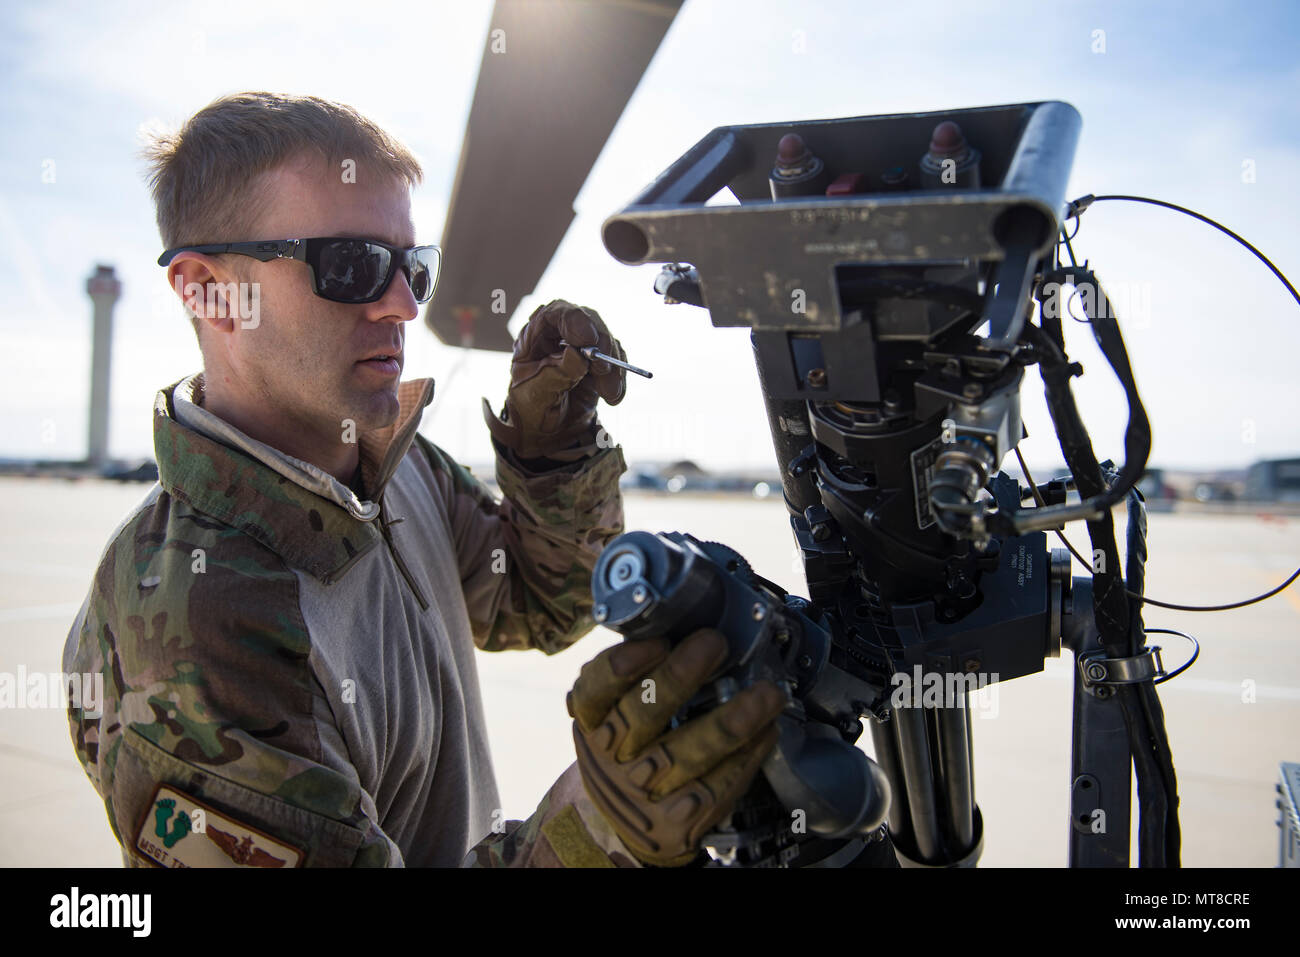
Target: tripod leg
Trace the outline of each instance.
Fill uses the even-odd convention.
[[[899,755],[896,719],[891,715],[890,719],[883,722],[871,717],[869,721],[876,761],[884,771],[891,785],[892,799],[887,819],[890,832],[905,843],[911,843],[911,831],[910,814]]]
[[[944,796],[953,838],[956,844],[949,857],[962,857],[974,842],[973,813],[973,794],[969,730],[969,719],[965,693],[960,693],[954,706],[934,709],[941,772],[940,777],[945,792]]]
[[[930,738],[928,733],[925,709],[917,707],[903,707],[894,709],[894,719],[897,723],[901,766],[916,848],[924,862],[940,861],[943,847],[936,804],[935,778],[932,772]]]

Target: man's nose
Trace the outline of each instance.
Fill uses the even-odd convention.
[[[367,307],[371,312],[369,317],[374,321],[388,321],[407,322],[417,317],[419,313],[419,304],[416,300],[404,269],[398,268],[383,296],[378,300]]]

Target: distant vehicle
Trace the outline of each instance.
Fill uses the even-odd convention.
[[[1173,510],[1177,494],[1176,490],[1170,485],[1166,479],[1164,470],[1159,468],[1148,468],[1136,484],[1145,499],[1146,509],[1151,512],[1169,512]]]
[[[642,466],[633,468],[621,478],[621,488],[677,493],[720,492],[746,494],[758,499],[763,499],[781,491],[779,476],[763,473],[711,473],[687,461],[661,466]]]
[[[1193,490],[1193,495],[1196,500],[1203,503],[1214,502],[1224,502],[1235,501],[1237,497],[1236,493],[1230,484],[1225,482],[1207,480],[1198,483]]]
[[[1145,471],[1137,483],[1138,488],[1148,503],[1163,501],[1173,501],[1177,497],[1175,489],[1166,481],[1164,470],[1157,468],[1150,468]]]
[[[1273,502],[1300,502],[1300,458],[1259,461],[1249,468],[1246,479],[1245,498],[1250,501]]]
[[[638,469],[625,474],[620,482],[621,488],[661,491],[665,489],[666,483],[662,476],[653,471],[645,469]]]

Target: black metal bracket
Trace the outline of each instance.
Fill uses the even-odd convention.
[[[1161,646],[1149,646],[1136,656],[1117,658],[1107,658],[1104,651],[1081,655],[1078,660],[1081,680],[1086,691],[1099,697],[1108,697],[1114,692],[1114,686],[1139,683],[1166,675],[1160,655]]]

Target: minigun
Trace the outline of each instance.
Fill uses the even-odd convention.
[[[1066,102],[1041,102],[959,110],[715,128],[602,227],[607,250],[623,264],[664,263],[654,289],[667,300],[707,308],[714,326],[748,326],[793,535],[801,554],[810,595],[801,599],[759,576],[732,549],[677,533],[629,532],[610,542],[593,571],[594,618],[631,639],[658,634],[677,641],[705,624],[720,628],[731,644],[727,662],[678,718],[708,709],[762,677],[785,683],[793,702],[779,719],[779,741],[748,793],[703,842],[714,866],[832,866],[848,863],[887,832],[900,863],[915,866],[975,866],[983,845],[983,825],[974,790],[970,691],[1039,671],[1066,646],[1075,657],[1069,857],[1072,866],[1127,866],[1129,857],[1131,767],[1139,782],[1141,864],[1178,864],[1177,786],[1155,682],[1165,675],[1158,646],[1147,646],[1141,615],[1146,518],[1136,482],[1145,469],[1152,438],[1113,310],[1091,269],[1059,262],[1064,223],[1087,205],[1063,201],[1082,119]],[[1065,288],[1079,293],[1092,333],[1125,389],[1129,407],[1124,464],[1098,462],[1068,384],[1083,369],[1067,357],[1061,321]],[[1025,368],[1037,363],[1070,476],[1027,490],[998,467],[1025,436],[1019,401]],[[1070,553],[1048,547],[1046,532],[1085,519],[1093,547],[1083,575],[1073,577]],[[1127,564],[1122,574],[1111,509],[1127,501]],[[856,745],[869,725],[875,761]],[[726,187],[738,204],[707,204]]]

